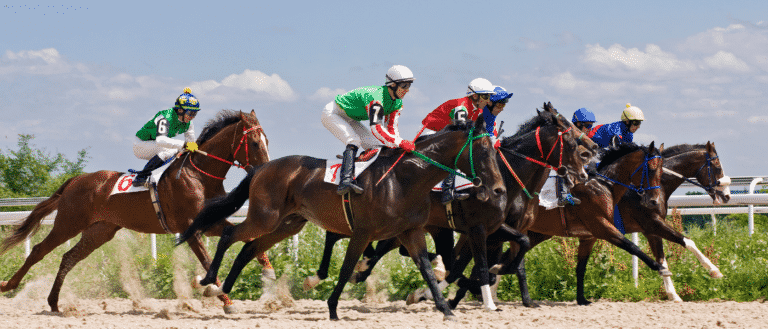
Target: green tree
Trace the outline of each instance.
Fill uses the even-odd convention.
[[[37,149],[31,142],[35,135],[19,134],[18,150],[10,150],[7,155],[0,151],[0,197],[18,197],[49,196],[66,180],[82,173],[88,157],[86,149],[79,151],[78,156],[73,162],[60,153],[52,156],[43,149]]]

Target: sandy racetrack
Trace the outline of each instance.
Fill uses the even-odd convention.
[[[404,301],[368,303],[354,300],[340,302],[339,313],[340,321],[329,321],[325,301],[303,300],[289,302],[235,301],[241,314],[225,315],[218,301],[209,299],[197,300],[168,300],[146,299],[135,301],[124,299],[81,299],[60,304],[63,313],[50,313],[45,299],[4,298],[0,299],[0,328],[258,328],[518,328],[753,328],[768,327],[768,303],[762,302],[739,303],[735,302],[680,303],[666,302],[613,302],[599,301],[587,307],[578,306],[573,302],[540,302],[541,308],[527,309],[518,302],[507,302],[499,304],[501,311],[491,313],[482,311],[479,302],[463,302],[455,311],[457,322],[445,322],[441,314],[435,310],[432,302],[406,306]]]

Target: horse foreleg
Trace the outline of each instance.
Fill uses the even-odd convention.
[[[655,271],[658,271],[661,276],[670,276],[673,274],[659,263],[652,259],[639,248],[638,246],[616,231],[614,236],[606,237],[602,239],[637,257],[642,261],[650,268]],[[611,227],[614,231],[616,229]]]
[[[439,289],[432,269],[428,258],[425,238],[423,229],[413,229],[405,232],[398,236],[398,240],[406,247],[409,253],[419,269],[423,277],[427,283],[432,294],[437,308],[444,314],[444,319],[451,320],[455,318],[448,304],[442,294],[441,289]]]
[[[323,280],[327,278],[334,246],[336,242],[345,237],[345,236],[334,232],[326,231],[324,249],[320,265],[315,275],[313,276],[306,277],[303,284],[303,289],[306,291],[312,289]]]
[[[469,232],[473,255],[475,262],[475,266],[479,279],[479,283],[485,310],[489,311],[493,311],[497,310],[491,295],[488,269],[487,252],[486,240],[487,232],[484,225],[477,225],[470,228]]]
[[[217,245],[217,249],[211,264],[206,273],[206,275],[199,283],[203,286],[216,283],[218,279],[217,277],[218,271],[222,261],[223,261],[223,257],[227,250],[232,244],[234,242],[232,237],[235,230],[237,226],[226,226],[222,231],[221,237]]]
[[[697,248],[695,243],[688,238],[684,238],[685,248],[692,252],[697,258],[700,262],[708,271],[709,275],[713,278],[721,278],[724,276],[717,267]]]
[[[580,239],[577,255],[577,265],[576,269],[577,279],[577,304],[586,306],[592,303],[586,299],[584,293],[584,280],[586,271],[586,267],[594,245],[597,240],[593,238],[588,239]]]
[[[369,238],[367,236],[360,234],[353,234],[349,243],[339,275],[338,281],[334,289],[327,302],[329,309],[329,315],[331,320],[338,320],[337,310],[338,302],[344,287],[353,273],[355,265],[360,258],[364,250],[370,242]]]
[[[192,251],[198,259],[202,266],[204,270],[208,271],[210,269],[211,261],[209,256],[201,240],[199,235],[196,234],[191,238],[187,240],[188,245]],[[224,303],[223,308],[225,313],[230,314],[237,313],[237,310],[234,308],[233,303],[226,294],[223,294],[216,297]],[[220,282],[217,277],[215,284],[220,287]]]
[[[661,237],[654,235],[645,235],[651,250],[657,262],[659,262],[665,268],[669,269],[665,256],[663,246],[663,241]],[[671,276],[662,276],[663,286],[666,294],[669,300],[676,302],[682,302],[682,300],[676,292],[673,281],[671,280]]]
[[[47,300],[52,312],[58,312],[58,302],[60,291],[66,276],[71,269],[80,261],[84,259],[96,249],[112,239],[116,232],[122,227],[103,221],[98,221],[83,231],[80,241],[74,247],[64,254],[57,274]]]
[[[399,245],[395,237],[391,239],[383,240],[378,242],[375,248],[372,248],[370,243],[363,253],[363,259],[356,265],[355,269],[356,273],[350,278],[350,282],[355,283],[364,282],[370,275],[375,266],[382,257]],[[365,269],[362,269],[363,265]]]
[[[504,263],[500,265],[494,265],[491,272],[500,275],[516,273],[519,266],[528,250],[530,250],[531,246],[530,240],[528,236],[505,224],[501,224],[503,225],[493,234],[505,241],[510,241],[516,243],[518,246],[518,250],[514,257],[510,257],[510,254],[505,254]]]

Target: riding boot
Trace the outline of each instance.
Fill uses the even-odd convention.
[[[444,180],[441,187],[442,191],[441,202],[443,205],[447,205],[456,200],[464,200],[469,197],[469,193],[459,192],[455,191],[455,174],[449,173],[448,177]]]
[[[342,164],[340,170],[340,182],[336,194],[343,195],[350,192],[350,190],[358,194],[362,194],[363,188],[357,185],[354,178],[355,165],[354,160],[358,147],[352,144],[348,144],[343,154]]]
[[[563,207],[568,204],[573,205],[579,205],[582,201],[571,194],[570,194],[567,188],[563,178],[559,176],[556,176],[557,186],[557,190],[556,188],[558,201],[557,207]]]
[[[164,164],[163,160],[159,158],[160,157],[156,155],[151,158],[145,166],[144,169],[139,172],[133,182],[133,187],[140,187],[145,185],[152,171],[160,167]]]

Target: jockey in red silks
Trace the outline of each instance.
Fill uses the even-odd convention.
[[[358,88],[338,96],[324,107],[321,118],[322,123],[332,134],[346,145],[341,166],[340,183],[336,193],[343,195],[352,191],[358,194],[362,193],[364,189],[356,184],[354,177],[354,159],[359,148],[368,149],[383,145],[392,148],[401,148],[408,152],[413,151],[415,147],[412,141],[401,139],[398,128],[398,121],[402,108],[402,99],[407,93],[414,79],[413,74],[407,67],[400,65],[394,65],[387,71],[385,85],[381,86],[371,86]],[[365,128],[361,121],[369,120],[369,128]]]
[[[466,96],[461,98],[449,100],[439,106],[429,114],[422,122],[424,127],[423,130],[427,133],[435,132],[440,130],[455,120],[465,121],[468,120],[477,120],[485,107],[491,104],[490,96],[495,94],[493,85],[487,80],[483,78],[478,78],[471,81],[468,86]],[[465,193],[457,194],[455,190],[455,174],[449,174],[447,178],[443,181],[441,203],[448,204],[456,199],[461,200],[466,199],[469,195]]]

